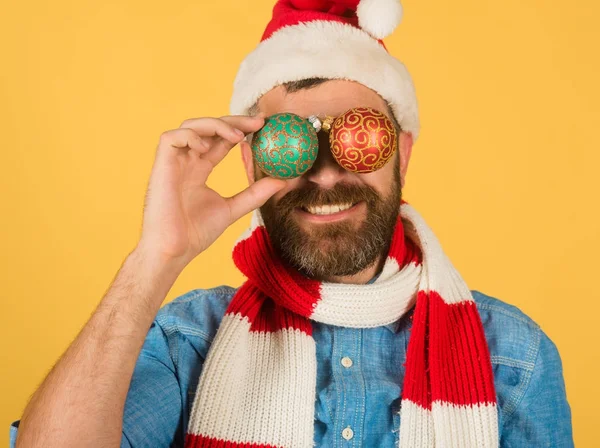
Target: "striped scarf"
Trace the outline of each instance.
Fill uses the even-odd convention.
[[[415,306],[408,348],[401,404],[400,447],[498,447],[497,405],[490,356],[480,317],[470,291],[443,251],[435,235],[412,206],[403,200],[390,248],[382,272],[374,283],[357,285],[321,282],[309,279],[283,263],[275,254],[258,210],[253,211],[251,226],[236,242],[233,252],[234,263],[248,279],[235,293],[222,320],[206,358],[193,404],[185,444],[186,448],[196,447],[229,448],[313,447],[316,382],[316,348],[312,333],[311,320],[327,324],[355,328],[377,327],[394,322]]]

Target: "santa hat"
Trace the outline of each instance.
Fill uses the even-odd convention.
[[[415,141],[420,127],[416,97],[413,82],[405,66],[388,52],[382,39],[392,33],[402,18],[402,7],[398,0],[277,0],[273,10],[273,15],[264,32],[260,43],[242,62],[234,82],[234,88],[230,106],[231,113],[245,115],[263,94],[280,84],[315,77],[352,80],[371,88],[389,102],[395,117],[403,130],[412,134]]]

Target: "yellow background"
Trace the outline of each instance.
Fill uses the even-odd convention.
[[[101,1],[6,2],[0,17],[1,244],[2,310],[0,314],[0,431],[7,435],[10,422],[19,418],[28,398],[95,308],[127,253],[135,246],[140,232],[144,194],[160,132],[178,127],[185,118],[226,115],[237,65],[256,45],[270,16],[273,1],[135,1]],[[415,80],[423,127],[409,167],[405,197],[428,221],[469,286],[519,307],[536,321],[557,345],[563,361],[568,397],[573,413],[575,444],[590,447],[597,441],[599,338],[598,255],[600,251],[598,199],[600,73],[598,60],[600,3],[593,0],[578,0],[568,4],[554,0],[475,0],[441,1],[404,0],[405,16],[395,34],[385,40],[390,52],[405,62]],[[249,214],[225,232],[215,244],[187,267],[168,295],[166,302],[192,289],[228,284],[238,286],[243,279],[230,260],[232,244],[249,222]],[[210,177],[210,184],[224,195],[232,195],[247,185],[237,147]]]

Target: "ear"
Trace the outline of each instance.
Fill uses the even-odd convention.
[[[255,182],[254,171],[254,160],[253,160],[251,147],[248,141],[245,139],[240,142],[241,153],[242,159],[248,180],[249,185]]]
[[[405,183],[405,178],[411,154],[412,154],[413,140],[413,135],[409,132],[401,131],[399,138],[399,153],[401,181],[401,188],[403,188]]]

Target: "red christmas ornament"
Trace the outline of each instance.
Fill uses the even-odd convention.
[[[393,123],[386,115],[373,108],[365,107],[358,107],[349,110],[334,121],[329,132],[330,148],[334,158],[344,168],[350,171],[360,173],[372,172],[381,168],[390,160],[397,148],[397,133]]]

